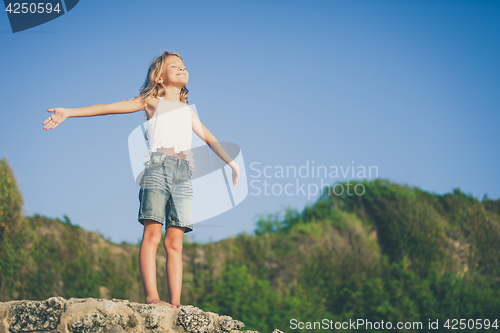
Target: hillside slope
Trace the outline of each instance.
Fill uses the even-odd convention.
[[[292,327],[291,320],[306,322],[329,320],[340,322],[358,318],[374,321],[412,321],[425,323],[437,319],[442,323],[451,318],[494,319],[500,311],[500,266],[498,252],[500,241],[500,200],[485,199],[481,202],[457,189],[446,195],[431,194],[418,188],[391,183],[387,179],[360,182],[366,190],[363,196],[323,194],[316,203],[300,212],[289,208],[282,214],[263,216],[257,222],[256,236],[250,236],[244,233],[219,242],[204,245],[185,242],[183,253],[184,265],[182,303],[242,320],[248,329],[266,331],[279,327],[288,332]],[[50,219],[37,215],[25,218],[21,213],[22,200],[7,162],[3,159],[0,164],[0,302],[21,299],[43,300],[53,296],[81,298],[117,298],[143,303],[143,295],[138,265],[138,244],[114,244],[105,240],[102,236],[73,225],[67,216],[64,221]],[[157,255],[157,277],[160,298],[168,299],[165,272],[165,253],[160,245]]]

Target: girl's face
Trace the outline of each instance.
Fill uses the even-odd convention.
[[[184,87],[188,83],[189,74],[184,65],[183,61],[178,57],[174,55],[169,55],[166,59],[166,66],[161,76],[160,83],[163,78],[163,83],[168,86],[168,85],[177,86],[180,88]]]

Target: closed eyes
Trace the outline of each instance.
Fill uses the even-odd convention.
[[[178,67],[175,65],[171,65],[171,67]],[[186,70],[185,66],[183,69]]]

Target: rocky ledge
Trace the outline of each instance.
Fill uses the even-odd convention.
[[[187,306],[177,309],[173,309],[163,305],[134,303],[127,300],[113,300],[86,298],[82,299],[74,298],[67,300],[61,297],[53,297],[43,301],[13,301],[0,304],[0,333],[34,332],[55,333],[124,333],[146,332],[157,333],[236,333],[240,332],[253,333],[259,333],[255,331],[239,331],[244,325],[241,321],[235,320],[228,316],[221,316],[212,312],[205,312],[195,306]],[[276,329],[273,333],[283,333]]]

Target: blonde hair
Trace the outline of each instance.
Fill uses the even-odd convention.
[[[140,95],[142,96],[142,101],[141,106],[145,108],[146,106],[147,100],[151,97],[163,96],[165,94],[165,90],[162,85],[155,81],[158,77],[164,71],[165,67],[166,59],[169,55],[173,55],[178,57],[182,60],[181,56],[175,52],[164,51],[161,55],[155,58],[150,65],[147,75],[146,79],[140,91]],[[187,98],[189,90],[184,86],[180,92],[180,101],[187,104],[188,102]]]

